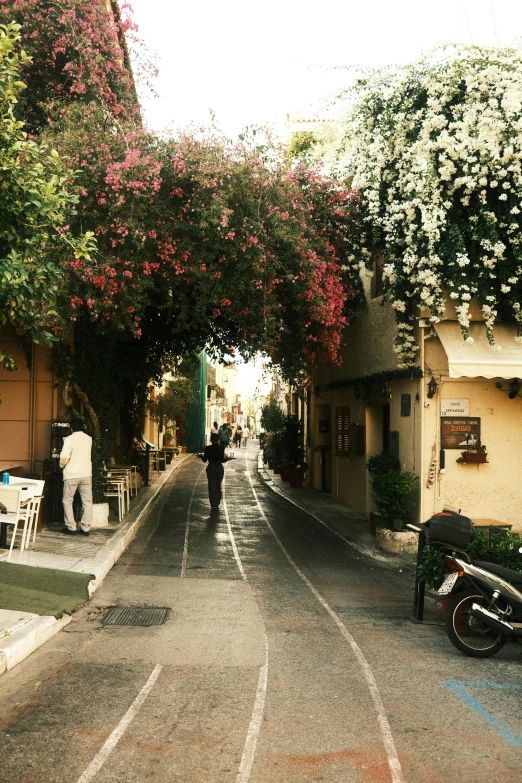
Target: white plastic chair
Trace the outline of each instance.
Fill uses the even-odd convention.
[[[21,550],[26,549],[31,542],[31,534],[32,536],[32,543],[35,543],[37,528],[37,524],[41,503],[43,496],[32,496],[21,509],[22,516],[21,517],[25,523],[22,537]]]
[[[121,523],[121,521],[125,512],[124,508],[125,502],[125,482],[121,479],[113,479],[107,478],[108,487],[104,492],[105,497],[117,497],[118,501],[118,518]]]
[[[132,488],[131,479],[131,474],[130,469],[122,469],[110,468],[107,474],[108,481],[114,479],[120,481],[121,479],[124,483],[124,503],[126,507],[125,511],[130,509],[131,492]]]
[[[7,560],[11,559],[13,549],[19,522],[24,515],[24,511],[20,511],[21,499],[21,492],[19,489],[0,487],[0,502],[7,508],[7,514],[3,513],[0,517],[1,524],[13,525],[12,536]],[[24,534],[22,537],[21,550],[23,550],[23,544],[25,543]]]

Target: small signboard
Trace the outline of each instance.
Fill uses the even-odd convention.
[[[480,418],[472,417],[441,417],[441,449],[463,449],[480,443]]]
[[[469,416],[469,399],[442,398],[441,401],[441,416],[445,417],[454,416]]]

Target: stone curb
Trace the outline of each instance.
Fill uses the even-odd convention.
[[[81,573],[91,573],[95,577],[88,585],[90,598],[134,538],[145,521],[149,508],[173,473],[193,455],[187,454],[178,456],[159,484],[149,488],[129,515],[129,519],[119,531],[111,538],[94,559],[91,565],[77,570]],[[36,616],[14,630],[11,634],[0,639],[0,675],[11,669],[26,658],[63,628],[71,622],[71,615],[65,614],[60,619],[50,616]]]

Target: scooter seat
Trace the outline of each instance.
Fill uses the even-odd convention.
[[[520,587],[522,586],[522,572],[520,571],[509,569],[502,566],[483,561],[474,561],[473,559],[472,564],[478,567],[495,574],[515,586]]]

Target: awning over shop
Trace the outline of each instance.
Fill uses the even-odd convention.
[[[466,377],[505,378],[504,379],[522,378],[522,344],[514,341],[517,333],[514,325],[499,324],[494,326],[495,343],[502,348],[498,350],[488,342],[485,325],[480,322],[472,323],[469,328],[469,336],[473,338],[473,343],[465,342],[458,321],[443,321],[434,325],[436,332],[441,341],[448,358],[449,370],[449,376],[453,378]]]

